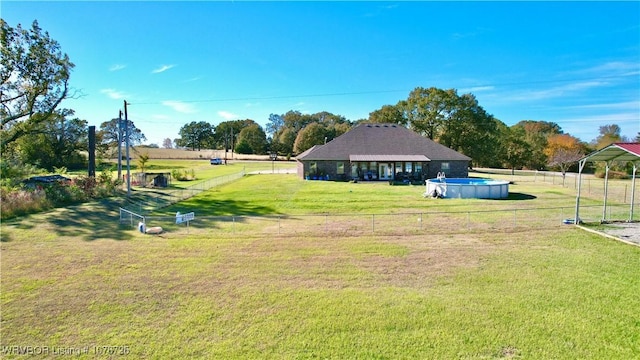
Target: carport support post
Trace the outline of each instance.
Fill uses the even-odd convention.
[[[580,203],[581,191],[582,177],[581,177],[583,169],[586,163],[586,159],[579,160],[578,186],[577,191],[576,205],[575,212],[574,225],[580,224],[579,223],[579,207]]]
[[[631,200],[629,222],[633,222],[634,209],[636,180],[637,170],[637,163],[634,162],[633,165],[632,179]]]
[[[605,175],[604,192],[604,196],[603,213],[601,222],[603,223],[606,222],[606,211],[607,207],[608,191],[608,177],[610,166],[610,161],[606,161]]]

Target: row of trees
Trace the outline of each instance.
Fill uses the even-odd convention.
[[[298,111],[290,111],[281,115],[271,114],[266,125],[266,133],[254,120],[241,120],[224,122],[215,127],[205,122],[187,124],[181,130],[181,139],[176,143],[194,149],[208,147],[231,149],[235,146],[236,152],[260,154],[272,151],[282,154],[299,154],[315,145],[323,144],[344,133],[359,122],[393,123],[405,126],[422,135],[469,156],[476,167],[500,167],[516,169],[558,169],[564,172],[585,154],[614,142],[632,140],[623,138],[618,125],[608,125],[600,127],[600,136],[590,145],[569,134],[565,134],[559,125],[553,122],[525,120],[512,126],[508,126],[485,111],[479,104],[474,95],[470,93],[459,95],[455,89],[418,88],[409,93],[408,98],[393,105],[385,105],[369,114],[369,118],[351,122],[343,116],[324,111],[314,114],[303,114]],[[639,133],[635,140],[640,141]],[[206,134],[201,138],[198,134]]]
[[[180,130],[180,137],[173,141],[177,146],[192,149],[215,148],[250,154],[263,154],[274,152],[284,155],[300,154],[313,146],[325,143],[344,133],[359,122],[395,123],[409,128],[431,139],[471,157],[475,166],[540,169],[548,167],[564,168],[585,153],[617,141],[632,140],[622,138],[617,124],[600,127],[600,135],[593,144],[587,144],[564,132],[557,124],[543,121],[522,121],[510,127],[494,117],[482,108],[473,94],[458,94],[455,89],[445,89],[417,87],[404,99],[371,112],[368,118],[352,121],[343,116],[324,111],[311,115],[292,110],[282,114],[271,114],[264,130],[256,121],[249,119],[222,122],[215,126],[205,121],[187,123]],[[69,88],[69,77],[74,65],[56,42],[34,22],[31,29],[13,28],[0,18],[1,32],[0,95],[0,148],[3,166],[8,162],[30,164],[51,170],[61,166],[76,167],[85,161],[79,152],[87,150],[87,121],[74,117],[73,110],[60,108],[62,100],[75,96]],[[101,124],[97,136],[98,152],[106,155],[119,145],[119,119],[112,119]],[[146,140],[142,131],[129,122],[131,144],[139,144]],[[163,145],[168,148],[173,142],[167,138]],[[635,140],[640,142],[640,133]]]
[[[326,111],[314,114],[303,114],[298,111],[290,111],[282,115],[270,114],[266,132],[256,121],[249,119],[243,120],[225,121],[215,126],[205,121],[193,122],[184,125],[179,132],[180,137],[174,141],[177,146],[196,150],[207,148],[225,149],[243,154],[265,154],[269,152],[276,152],[283,155],[298,154],[317,144],[321,144],[338,136],[349,130],[353,124],[343,116],[333,114]],[[164,144],[171,144],[170,141],[165,140]]]

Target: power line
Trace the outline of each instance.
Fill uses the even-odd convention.
[[[390,93],[397,93],[402,92],[408,94],[416,88],[409,90],[405,89],[385,90],[358,91],[346,92],[324,93],[296,95],[264,96],[228,98],[214,99],[186,100],[175,100],[183,103],[203,103],[222,102],[243,101],[266,100],[291,99],[302,98],[362,95]],[[590,81],[614,79],[626,78],[632,76],[640,78],[640,73],[634,73],[630,75],[626,74],[620,75],[604,76],[593,78],[579,78],[535,81],[486,84],[479,84],[464,86],[463,88],[490,88],[529,85],[563,83],[581,81]],[[152,101],[148,102],[135,102],[129,104],[133,105],[162,105],[165,101]]]
[[[405,92],[405,90],[378,90],[376,91],[345,92],[335,93],[307,94],[303,95],[288,95],[276,96],[254,97],[231,98],[219,99],[188,100],[179,100],[183,103],[197,103],[216,102],[239,101],[262,100],[287,99],[299,98],[314,97],[343,96],[373,94],[384,93]],[[131,103],[135,105],[153,105],[164,104],[161,100],[160,102],[149,102]]]

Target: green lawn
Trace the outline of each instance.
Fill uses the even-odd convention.
[[[94,358],[95,346],[123,346],[128,358],[214,358],[449,359],[454,358],[477,359],[511,358],[534,359],[640,359],[640,279],[638,272],[640,249],[594,235],[570,226],[512,231],[447,232],[434,235],[325,237],[321,236],[245,236],[198,231],[154,237],[117,225],[116,203],[82,205],[2,223],[1,264],[1,324],[0,349],[2,358],[24,358],[10,355],[8,346],[31,346],[88,349],[81,357]],[[516,185],[511,190],[518,194],[507,200],[433,200],[421,198],[423,187],[301,181],[291,175],[250,176],[200,195],[178,206],[223,213],[241,209],[254,214],[331,212],[337,214],[349,212],[375,213],[416,211],[425,207],[444,211],[571,204],[571,190],[537,184]]]
[[[358,183],[344,182],[306,181],[301,180],[295,175],[268,175],[249,175],[239,181],[227,184],[199,195],[166,209],[160,213],[175,213],[175,209],[194,208],[204,215],[241,215],[234,212],[237,204],[259,205],[252,215],[329,213],[377,213],[381,214],[420,210],[439,211],[470,210],[497,208],[570,206],[576,199],[571,190],[539,184],[511,185],[511,198],[504,200],[455,199],[440,200],[426,199],[422,196],[425,191],[425,186],[413,186],[409,185],[391,186],[385,182]],[[535,201],[522,200],[528,197]]]

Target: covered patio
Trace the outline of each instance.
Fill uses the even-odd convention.
[[[414,180],[422,182],[424,179],[424,173],[423,169],[427,168],[430,159],[423,155],[349,155],[349,159],[351,166],[351,178],[363,180],[404,180],[409,181]]]
[[[580,209],[581,187],[582,179],[582,174],[585,164],[589,161],[593,162],[598,161],[606,162],[604,185],[604,197],[601,223],[607,222],[606,213],[607,215],[608,185],[610,168],[613,162],[631,163],[633,167],[632,172],[631,200],[628,219],[625,220],[629,223],[634,221],[635,194],[637,171],[640,164],[640,143],[614,143],[602,149],[592,153],[579,160],[578,187],[577,192],[575,213],[574,224],[580,224],[580,219],[579,215]]]

